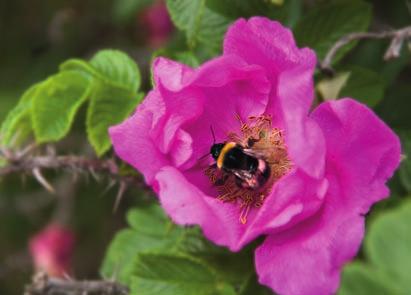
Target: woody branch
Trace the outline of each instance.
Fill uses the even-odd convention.
[[[53,188],[42,175],[40,171],[47,170],[66,170],[75,173],[88,173],[94,176],[97,174],[106,176],[112,180],[125,185],[134,185],[143,189],[149,189],[147,187],[139,176],[122,175],[119,170],[119,168],[114,159],[93,159],[81,156],[66,155],[64,156],[51,153],[44,155],[35,155],[29,152],[33,149],[29,147],[24,150],[14,152],[5,149],[1,149],[1,157],[6,161],[6,165],[0,168],[0,178],[8,175],[17,173],[24,174],[31,174],[49,191],[54,192]]]
[[[112,281],[101,280],[87,281],[78,281],[71,279],[61,279],[47,276],[45,273],[39,273],[34,276],[31,284],[26,286],[24,295],[54,295],[58,294],[77,295],[90,295],[94,294],[105,295],[128,295],[128,288],[122,285]]]
[[[389,39],[391,40],[390,44],[387,49],[384,56],[384,60],[388,60],[396,58],[400,56],[401,49],[405,41],[409,40],[411,37],[411,26],[408,26],[397,30],[393,30],[377,32],[362,32],[352,33],[344,36],[337,40],[329,50],[322,61],[319,62],[319,68],[324,72],[333,74],[333,70],[331,65],[338,51],[343,47],[349,43],[357,40],[370,39]]]

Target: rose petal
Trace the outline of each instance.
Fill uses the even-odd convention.
[[[234,246],[238,237],[238,232],[242,232],[243,228],[238,219],[238,208],[235,204],[229,203],[223,203],[212,197],[208,196],[187,180],[181,173],[181,172],[173,167],[169,166],[162,169],[156,176],[158,183],[160,201],[162,206],[175,223],[182,225],[200,225],[206,237],[219,245],[224,245],[229,247],[235,251]]]
[[[256,269],[259,276],[259,282],[270,287],[278,293],[292,295],[309,294],[331,294],[335,292],[339,284],[339,273],[344,262],[352,258],[359,248],[364,232],[364,218],[354,212],[350,212],[350,207],[344,204],[338,181],[331,181],[330,189],[326,196],[326,203],[320,215],[314,215],[311,219],[303,221],[299,226],[276,235],[270,235],[256,251],[255,256]]]
[[[367,107],[351,99],[341,99],[321,104],[312,114],[312,118],[319,124],[326,138],[327,150],[327,167],[333,166],[343,180],[347,194],[354,203],[362,209],[358,212],[365,213],[373,203],[387,196],[388,192],[384,182],[391,177],[394,171],[399,166],[401,150],[399,137]]]
[[[237,20],[229,29],[224,40],[224,54],[234,54],[244,59],[247,63],[260,65],[265,68],[272,84],[272,89],[278,89],[271,93],[266,112],[272,115],[276,126],[284,129],[287,145],[289,149],[289,154],[295,165],[299,167],[313,177],[322,178],[324,169],[324,143],[321,132],[316,124],[306,118],[313,99],[313,74],[316,63],[316,58],[314,52],[307,48],[299,49],[296,45],[290,30],[284,27],[280,23],[261,17],[253,17],[247,21],[243,19]]]
[[[262,17],[252,17],[247,21],[244,19],[237,20],[228,30],[225,36],[224,43],[224,55],[228,54],[239,56],[248,63],[260,65],[270,70],[270,75],[280,72],[297,64],[301,66],[305,65],[307,67],[315,67],[316,61],[315,54],[309,48],[299,49],[296,45],[291,31],[283,26],[278,22]]]
[[[297,67],[281,74],[279,79],[278,96],[276,103],[276,111],[273,111],[279,119],[279,125],[283,128],[289,156],[294,165],[298,167],[311,176],[317,178],[322,178],[324,174],[326,148],[323,134],[317,123],[307,116],[307,109],[301,98],[313,96],[312,73]]]
[[[154,114],[158,115],[164,112],[164,107],[157,92],[151,91],[133,115],[120,124],[109,128],[109,133],[116,154],[123,160],[142,172],[145,178],[146,183],[150,185],[155,175],[162,166],[169,165],[169,161],[158,149],[155,143],[151,139],[149,134],[153,124],[157,121]],[[153,109],[157,111],[155,113]]]
[[[354,257],[360,245],[364,232],[364,215],[373,203],[389,195],[385,183],[399,164],[400,148],[398,139],[392,131],[366,107],[350,99],[345,99],[322,104],[312,115],[325,134],[327,146],[327,177],[329,184],[322,211],[318,214],[283,233],[270,235],[256,251],[256,267],[261,283],[269,286],[281,294],[329,294],[335,292],[339,283],[340,271],[344,263]]]
[[[249,242],[260,235],[281,231],[312,215],[321,205],[328,185],[325,180],[320,181],[312,178],[299,171],[294,171],[279,181],[273,193],[265,202],[262,208],[252,208],[248,216],[246,224],[242,224],[239,219],[241,210],[237,203],[224,203],[216,199],[216,191],[206,176],[197,172],[187,171],[183,174],[174,168],[166,166],[155,176],[158,182],[160,201],[166,211],[176,223],[184,225],[191,225],[195,224],[201,226],[206,236],[217,244],[227,246],[233,251],[237,251]],[[218,229],[214,224],[219,224]],[[224,229],[220,228],[224,224]]]

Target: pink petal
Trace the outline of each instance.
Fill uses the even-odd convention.
[[[313,97],[313,75],[312,71],[304,70],[299,67],[284,72],[279,76],[278,96],[274,103],[275,111],[273,109],[274,117],[279,118],[280,124],[284,131],[289,156],[294,165],[298,167],[311,176],[317,178],[322,178],[324,174],[326,148],[323,134],[317,123],[307,116],[307,107],[301,99],[309,97]]]
[[[342,99],[321,104],[312,114],[312,118],[318,123],[322,130],[326,139],[327,149],[327,167],[332,167],[341,178],[351,202],[355,202],[355,206],[362,209],[356,212],[366,213],[373,203],[387,196],[389,192],[384,184],[393,174],[394,170],[398,167],[400,160],[401,148],[398,136],[366,106],[351,99]]]
[[[263,207],[251,210],[248,216],[247,223],[243,224],[239,221],[240,211],[239,205],[235,203],[224,203],[216,199],[216,191],[206,176],[202,173],[187,171],[183,173],[172,167],[164,167],[156,176],[161,204],[166,211],[176,223],[184,225],[197,225],[202,226],[205,236],[217,244],[227,246],[233,251],[237,251],[253,239],[261,235],[281,231],[312,215],[321,206],[327,187],[327,181],[314,179],[299,171],[294,171],[280,180],[275,187],[273,193],[264,203]]]
[[[304,65],[307,67],[315,67],[316,61],[315,54],[309,48],[299,49],[296,45],[291,31],[283,26],[278,22],[262,17],[253,17],[248,20],[242,19],[237,20],[227,31],[224,41],[224,55],[229,54],[235,55],[240,57],[250,64],[256,64],[267,68],[274,73],[280,72],[297,64],[301,66]]]
[[[155,175],[162,166],[169,165],[169,160],[158,149],[156,145],[152,140],[149,134],[152,126],[156,121],[155,117],[164,112],[164,106],[157,92],[151,91],[132,116],[120,124],[110,128],[109,133],[116,154],[123,160],[142,172],[148,185],[151,184]]]
[[[324,170],[324,142],[320,129],[311,120],[306,118],[314,96],[313,87],[313,74],[316,63],[316,58],[314,52],[307,48],[299,49],[296,45],[291,31],[277,22],[261,17],[253,17],[247,21],[243,19],[237,20],[229,29],[224,40],[224,54],[234,54],[240,57],[249,64],[256,64],[264,67],[275,91],[271,91],[270,100],[266,112],[272,115],[276,126],[284,129],[290,156],[295,164],[313,177],[322,178]]]
[[[255,256],[256,269],[259,276],[259,282],[270,287],[280,294],[293,294],[297,295],[304,294],[311,295],[332,294],[338,289],[340,272],[343,263],[352,258],[356,253],[363,237],[364,229],[364,218],[354,212],[350,212],[351,207],[344,205],[341,199],[339,183],[333,181],[327,196],[326,203],[320,215],[316,215],[310,219],[303,222],[295,228],[276,235],[270,235],[256,251]]]
[[[169,152],[170,146],[178,128],[183,128],[192,138],[193,152],[197,157],[190,160],[191,165],[196,163],[197,159],[208,153],[213,141],[210,126],[214,130],[217,141],[226,141],[228,133],[239,131],[240,123],[235,115],[239,115],[245,121],[249,116],[262,114],[266,108],[271,87],[266,75],[266,71],[262,67],[247,64],[239,58],[234,56],[222,56],[207,62],[195,70],[188,69],[182,65],[162,58],[157,59],[154,64],[154,75],[157,86],[165,102],[167,111],[166,117],[171,114],[170,118],[165,118],[164,126],[160,125],[152,131],[153,137],[157,139],[160,149],[165,153]],[[190,167],[187,163],[185,166]]]
[[[219,245],[229,246],[233,250],[239,250],[234,248],[235,243],[238,238],[238,232],[242,232],[243,228],[238,219],[238,208],[235,204],[229,203],[223,203],[212,197],[208,196],[184,177],[181,172],[173,167],[169,166],[162,169],[155,177],[158,182],[160,202],[162,206],[175,223],[182,225],[200,225],[206,237]]]
[[[398,139],[392,131],[366,107],[350,99],[346,99],[322,104],[312,115],[324,132],[327,146],[327,160],[326,176],[330,185],[322,209],[315,215],[297,226],[282,233],[270,235],[256,251],[256,267],[261,282],[281,294],[329,294],[335,292],[339,284],[340,271],[344,263],[354,257],[361,243],[364,232],[364,215],[373,203],[389,195],[385,183],[399,164],[400,148]]]

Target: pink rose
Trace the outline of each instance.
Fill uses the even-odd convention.
[[[131,117],[109,130],[115,151],[119,157],[139,170],[157,193],[164,209],[176,223],[183,225],[199,225],[208,239],[237,251],[256,237],[265,235],[266,239],[255,253],[255,263],[260,282],[281,294],[330,294],[338,289],[341,267],[356,254],[364,234],[364,216],[372,204],[388,196],[389,191],[385,183],[400,163],[400,145],[398,137],[367,107],[349,98],[324,103],[311,112],[310,108],[313,100],[313,74],[317,59],[311,49],[297,47],[290,31],[277,22],[261,17],[255,17],[248,20],[240,19],[230,27],[225,37],[223,55],[212,60],[195,69],[160,57],[153,62],[155,86]],[[209,154],[213,141],[210,125],[214,131],[217,142],[235,141],[245,146],[249,137],[259,139],[251,149],[262,156],[272,172],[264,187],[257,189],[240,188],[232,174],[223,185],[217,184],[221,171],[210,167],[215,161]]]
[[[38,270],[44,271],[50,276],[62,277],[69,272],[74,245],[74,234],[68,229],[57,224],[49,224],[47,227],[30,239],[29,248],[35,267]]]

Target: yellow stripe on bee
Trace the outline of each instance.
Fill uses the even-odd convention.
[[[236,146],[236,143],[234,142],[227,142],[221,151],[221,152],[217,160],[217,166],[220,170],[222,168],[224,159],[225,158],[225,154],[230,150]]]

